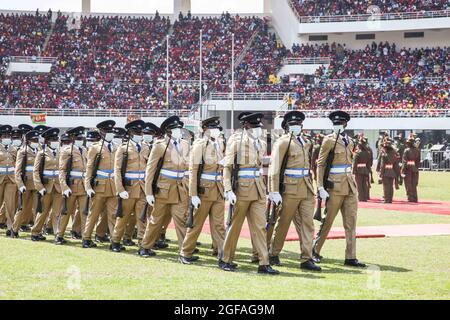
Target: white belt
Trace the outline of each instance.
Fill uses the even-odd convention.
[[[28,165],[25,167],[25,171],[28,172],[33,172],[34,168],[34,166],[32,165]]]
[[[350,173],[352,172],[352,168],[351,165],[339,165],[337,166],[332,166],[330,170],[330,174],[337,174]]]
[[[126,179],[135,180],[143,180],[145,177],[145,171],[135,171],[133,172],[127,172],[125,173],[125,177]]]
[[[78,171],[73,171],[73,169],[70,173],[70,177],[77,178],[84,178],[84,172]]]
[[[238,177],[245,178],[255,178],[260,177],[261,173],[259,169],[255,168],[243,168],[238,171]]]
[[[415,161],[407,161],[407,165],[415,165]]]
[[[13,173],[15,172],[15,168],[12,166],[3,166],[5,167],[0,167],[0,174],[6,174]]]
[[[173,179],[182,179],[185,175],[185,170],[177,170],[165,169],[161,169],[160,174],[165,177]]]
[[[385,167],[387,169],[393,169],[393,164],[386,164]]]
[[[285,176],[291,177],[294,178],[302,178],[308,176],[309,176],[309,169],[303,168],[291,168],[285,170]]]
[[[43,175],[47,177],[57,177],[59,174],[59,170],[43,170]]]
[[[366,163],[358,163],[357,166],[358,168],[362,168],[366,167]]]
[[[114,172],[111,170],[98,170],[97,173],[98,178],[108,179],[109,178],[113,178],[114,176]]]
[[[219,173],[205,173],[201,174],[200,178],[205,180],[212,181],[222,181],[222,175]]]

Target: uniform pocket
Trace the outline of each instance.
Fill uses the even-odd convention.
[[[247,197],[249,196],[249,192],[251,184],[251,182],[239,182],[238,185],[237,195],[243,197]]]
[[[284,185],[284,193],[287,194],[297,194],[298,186],[297,182],[285,182]]]
[[[169,195],[170,186],[171,185],[167,183],[163,183],[159,182],[157,185],[158,190],[156,192],[155,197],[161,199],[167,199]]]

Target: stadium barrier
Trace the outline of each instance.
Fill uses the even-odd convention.
[[[48,57],[28,56],[10,56],[9,58],[9,62],[14,63],[48,63],[52,64],[58,59],[55,57]]]
[[[230,100],[234,97],[234,100],[281,100],[286,99],[288,95],[295,95],[295,93],[293,92],[276,93],[272,92],[240,93],[234,93],[234,96],[230,93],[212,92],[209,97],[210,100]]]
[[[159,109],[147,110],[143,109],[135,110],[129,110],[113,109],[109,110],[95,109],[71,109],[29,108],[25,108],[21,109],[17,108],[8,108],[4,109],[0,109],[0,113],[4,116],[30,116],[34,114],[45,114],[48,116],[59,116],[63,117],[66,116],[89,117],[130,117],[128,116],[137,117],[163,117],[175,115],[182,117],[187,117],[191,114],[189,109]]]
[[[330,64],[331,58],[329,57],[290,57],[284,59],[283,62],[284,65],[309,64]]]
[[[450,171],[450,149],[443,151],[439,151],[421,150],[421,158],[422,160],[420,165],[420,169],[424,170],[439,171]]]

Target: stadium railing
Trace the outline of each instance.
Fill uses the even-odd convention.
[[[190,109],[158,109],[148,110],[144,109],[136,110],[131,110],[113,109],[109,110],[95,109],[66,109],[34,108],[5,108],[0,110],[0,114],[6,116],[10,115],[13,116],[25,116],[30,115],[45,114],[48,116],[65,116],[88,117],[126,117],[130,116],[151,117],[163,117],[175,115],[183,117],[188,117],[190,113]]]
[[[403,118],[421,118],[450,117],[450,109],[355,109],[353,110],[349,109],[344,110],[352,117],[357,118],[389,118],[387,117],[396,118],[396,117]],[[312,118],[323,117],[327,117],[332,110],[328,109],[306,110],[300,109],[307,117]],[[280,112],[279,115],[282,116],[284,112]]]
[[[284,92],[280,93],[268,92],[243,93],[235,92],[234,95],[234,100],[282,100],[286,99],[287,95],[294,95],[294,92]],[[212,92],[209,97],[210,100],[232,100],[232,93],[228,93]]]
[[[443,171],[450,171],[450,150],[438,151],[434,151],[423,149],[421,151],[421,158],[422,160],[420,164],[420,169],[424,170]]]
[[[290,57],[284,59],[283,62],[284,65],[307,64],[330,64],[331,59],[329,58],[331,57]]]
[[[53,63],[58,59],[55,57],[46,57],[28,56],[10,56],[9,58],[9,62],[18,63]]]

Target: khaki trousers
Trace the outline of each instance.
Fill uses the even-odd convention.
[[[4,204],[3,201],[0,204],[0,223],[6,223],[6,209]]]
[[[170,215],[166,215],[164,219],[163,224],[161,230],[161,235],[165,235],[169,225],[172,219],[172,216]]]
[[[404,181],[405,187],[407,195],[408,200],[411,201],[417,202],[418,201],[417,188],[419,177],[419,173],[417,172],[408,172],[405,174]]]
[[[31,235],[38,235],[42,233],[43,228],[46,223],[50,213],[52,218],[50,223],[56,235],[58,228],[58,223],[57,218],[61,211],[63,200],[62,195],[55,190],[57,189],[53,189],[51,193],[47,193],[41,198],[42,204],[42,212],[38,212],[36,216],[35,222],[31,230]]]
[[[392,203],[394,191],[394,178],[388,177],[383,177],[382,181],[383,185],[384,200]]]
[[[339,210],[341,211],[343,221],[343,225],[345,230],[346,244],[345,259],[356,259],[356,226],[358,202],[357,194],[351,193],[347,195],[337,195],[330,193],[330,196],[326,204],[327,214],[323,219],[320,229],[314,244],[314,249],[319,255],[336,216]]]
[[[15,215],[12,229],[16,234],[23,223],[27,223],[30,221],[26,221],[31,217],[33,217],[36,205],[37,197],[36,198],[37,192],[36,190],[26,190],[22,196],[22,209],[17,211]]]
[[[302,262],[312,259],[312,249],[314,234],[314,225],[313,221],[315,201],[314,195],[309,191],[306,199],[290,199],[283,196],[283,201],[276,226],[274,232],[274,236],[271,242],[269,254],[272,256],[278,256],[282,249],[292,220],[294,220],[294,224],[299,235],[301,252],[300,258]]]
[[[67,200],[67,214],[65,215],[59,214],[58,225],[57,237],[64,237],[65,232],[70,219],[70,218],[75,219],[75,211],[82,212],[86,202],[87,196],[85,195],[76,196],[72,194]],[[80,224],[81,228],[84,229],[87,220],[87,216],[83,214],[79,214]]]
[[[356,174],[355,177],[356,185],[357,183],[359,201],[366,201],[370,199],[370,176],[368,175]]]
[[[14,222],[14,216],[16,211],[17,205],[17,188],[15,183],[9,182],[5,182],[0,185],[0,203],[2,214],[4,211],[4,216],[1,222],[6,222],[8,230],[11,230]]]
[[[188,258],[192,257],[193,252],[196,247],[196,243],[201,232],[205,221],[208,216],[210,217],[211,226],[210,224],[212,238],[215,239],[217,248],[222,248],[225,234],[224,221],[224,200],[216,201],[202,201],[199,209],[195,210],[193,220],[193,228],[188,228],[181,248],[180,255]]]
[[[156,199],[150,218],[147,220],[147,224],[141,246],[146,249],[151,249],[160,237],[162,228],[164,223],[173,218],[175,225],[179,248],[181,248],[185,237],[188,205],[188,197],[186,200],[179,203],[173,204],[162,203]]]
[[[91,199],[89,213],[87,217],[86,224],[83,234],[83,240],[91,240],[93,230],[103,211],[106,215],[105,222],[107,219],[107,224],[111,234],[114,229],[115,222],[116,218],[115,216],[117,205],[117,197],[103,197],[97,194]]]
[[[260,265],[268,265],[269,261],[267,245],[267,235],[265,227],[266,223],[265,211],[266,209],[266,201],[264,200],[246,201],[238,200],[235,206],[234,213],[232,219],[231,225],[227,231],[224,242],[222,260],[228,263],[232,262],[234,258],[237,244],[244,220],[245,220],[246,216],[252,237],[252,243],[258,254]]]
[[[96,223],[95,230],[96,228],[95,234],[102,237],[106,236],[107,233],[111,235],[113,231],[114,230],[108,230],[109,226],[108,219],[108,215],[107,217],[106,211],[102,211]]]
[[[82,227],[82,214],[79,212],[82,212],[84,204],[80,207],[82,209],[76,209],[74,213],[71,215],[72,219],[72,225],[71,229],[73,232],[80,233],[84,229],[87,216],[85,214],[84,217],[84,224]]]
[[[122,199],[122,205],[123,217],[116,217],[116,220],[114,230],[112,234],[111,241],[116,243],[120,243],[123,238],[128,224],[131,216],[136,212],[142,212],[145,205],[146,200],[142,197],[143,198],[138,198]],[[134,230],[134,225],[133,228]]]

